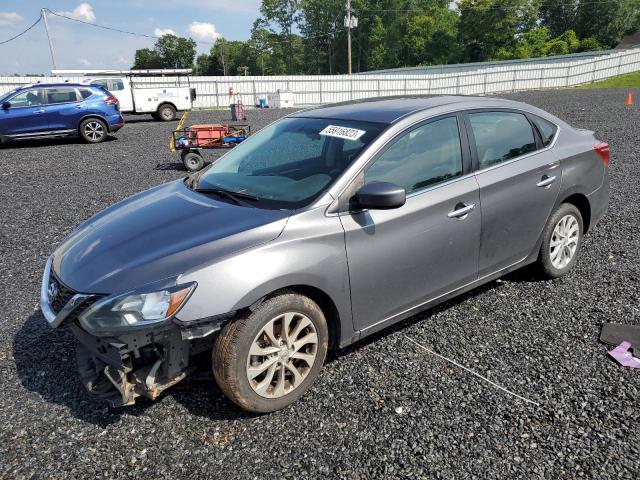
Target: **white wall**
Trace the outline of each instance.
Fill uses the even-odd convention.
[[[245,105],[254,105],[256,96],[274,93],[277,89],[293,91],[296,105],[313,105],[381,96],[443,94],[479,95],[517,91],[559,88],[587,83],[631,72],[640,71],[640,48],[608,52],[599,56],[587,57],[583,55],[565,56],[552,62],[546,60],[515,62],[496,62],[472,65],[476,69],[460,71],[429,70],[429,73],[409,74],[404,73],[355,75],[275,76],[269,77],[258,76],[190,77],[191,86],[196,88],[197,96],[194,107],[226,107],[230,102],[228,91],[231,86],[241,95]],[[0,77],[0,94],[20,85],[38,82],[62,81],[60,77]],[[142,77],[135,81],[153,84],[166,84],[175,81],[170,77]],[[79,81],[82,79],[68,77],[69,81]]]

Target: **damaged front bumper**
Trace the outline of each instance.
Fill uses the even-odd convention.
[[[79,294],[66,287],[51,270],[51,259],[48,260],[44,273],[40,304],[43,314],[51,327],[68,326],[78,341],[76,352],[77,363],[80,377],[87,391],[93,396],[106,401],[113,406],[133,405],[139,396],[154,400],[165,390],[185,378],[193,369],[191,357],[212,349],[214,333],[220,330],[225,322],[233,317],[234,313],[185,323],[174,317],[161,324],[151,325],[147,328],[103,336],[97,336],[87,332],[78,321],[79,315],[103,296]]]
[[[84,331],[76,321],[69,325],[78,342],[76,354],[80,377],[87,391],[94,396],[106,400],[113,406],[132,405],[138,397],[143,396],[153,400],[157,398],[161,392],[185,378],[189,371],[189,360],[191,353],[191,342],[182,339],[179,327],[173,325],[168,328],[155,331],[138,331],[115,337],[96,337]]]

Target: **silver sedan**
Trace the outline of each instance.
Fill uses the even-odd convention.
[[[536,107],[495,98],[438,97],[385,99],[329,106],[295,113],[267,127],[199,173],[137,194],[95,215],[64,240],[46,264],[42,286],[41,309],[52,327],[68,324],[78,340],[78,367],[87,391],[116,405],[133,404],[138,396],[155,397],[190,373],[195,355],[211,354],[214,375],[223,392],[241,408],[262,413],[285,407],[305,393],[316,379],[329,349],[343,347],[425,309],[534,262],[543,276],[553,278],[568,274],[577,262],[584,235],[596,224],[607,208],[609,147],[589,131],[576,129]]]

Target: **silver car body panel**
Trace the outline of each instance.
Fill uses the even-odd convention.
[[[134,196],[96,215],[68,237],[54,254],[53,269],[66,284],[79,292],[109,294],[122,292],[178,274],[178,282],[196,281],[199,287],[177,316],[183,324],[248,308],[274,291],[291,286],[316,289],[331,300],[339,317],[339,345],[344,345],[420,310],[488,281],[536,259],[543,228],[554,207],[574,193],[590,199],[592,224],[605,212],[608,195],[608,174],[593,147],[597,142],[591,134],[575,130],[560,119],[532,106],[496,98],[441,97],[428,100],[416,99],[415,111],[405,106],[396,110],[392,100],[386,102],[384,118],[398,116],[314,203],[297,211],[286,212],[234,206],[192,192],[180,182],[172,182]],[[340,199],[350,195],[364,168],[387,144],[407,129],[432,117],[476,109],[512,109],[537,115],[559,126],[555,142],[551,146],[482,171],[467,173],[462,177],[409,196],[403,208],[387,211],[349,212],[342,209]],[[291,116],[361,119],[368,116],[359,109],[340,106],[298,112]],[[449,218],[449,213],[460,203],[476,205],[464,218]],[[549,185],[537,186],[547,176],[557,177]],[[124,222],[133,218],[139,219],[140,225]],[[163,210],[170,218],[159,215]]]

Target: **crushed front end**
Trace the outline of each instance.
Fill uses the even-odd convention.
[[[156,398],[166,389],[184,379],[193,368],[190,364],[191,358],[212,348],[213,335],[230,316],[205,319],[195,325],[183,325],[173,316],[186,301],[195,286],[191,284],[186,286],[159,286],[114,297],[103,295],[93,295],[78,293],[65,286],[51,268],[52,260],[48,259],[43,278],[40,305],[45,318],[53,328],[68,326],[77,340],[76,356],[80,378],[86,389],[91,395],[109,402],[111,406],[133,405],[138,397]],[[172,298],[176,293],[180,304],[173,308]],[[151,316],[153,320],[145,320],[141,315]],[[153,298],[150,306],[147,296]],[[159,304],[164,300],[166,305]]]

